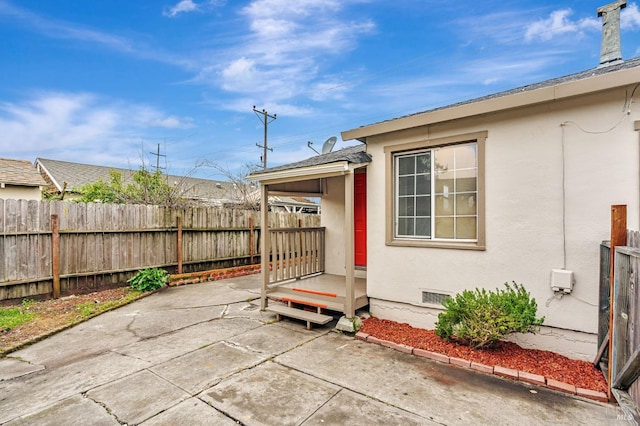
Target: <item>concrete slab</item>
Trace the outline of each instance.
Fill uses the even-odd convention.
[[[257,328],[261,326],[259,322],[242,318],[227,319],[223,318],[201,323],[153,338],[144,340],[119,348],[115,349],[116,352],[141,359],[155,364],[159,364],[169,360],[231,337]]]
[[[242,318],[253,319],[262,323],[268,323],[275,322],[276,318],[276,314],[265,311],[260,311],[259,300],[258,302],[252,301],[254,302],[245,302],[235,303],[227,305],[224,314],[224,318]]]
[[[88,419],[113,424],[116,412],[127,420],[149,424],[231,424],[235,421],[250,424],[429,424],[433,421],[446,424],[514,424],[519,426],[545,424],[611,424],[625,418],[619,408],[592,402],[531,385],[519,383],[440,363],[364,342],[336,333],[330,333],[338,318],[328,326],[306,330],[304,323],[286,320],[268,325],[270,319],[258,310],[259,275],[224,281],[170,288],[66,331],[13,354],[17,358],[0,360],[0,424],[90,424]],[[95,397],[100,403],[85,398],[86,393]],[[32,366],[16,364],[25,361]]]
[[[224,310],[224,306],[212,306],[210,307],[204,307],[185,309],[169,309],[147,310],[140,310],[133,318],[126,330],[141,339],[157,336],[175,331],[192,325],[220,318]]]
[[[255,368],[241,372],[211,388],[200,395],[201,399],[245,425],[295,425],[300,424],[312,415],[338,392],[340,388],[312,377],[273,363],[268,362]]]
[[[127,332],[127,327],[133,320],[132,315],[125,315],[117,309],[94,318],[48,338],[11,354],[32,363],[52,367],[65,365],[87,357],[93,354],[100,354],[115,346],[127,345],[140,339],[132,333]]]
[[[417,426],[433,424],[438,424],[431,420],[420,417],[413,414],[382,403],[347,390],[343,389],[326,403],[307,420],[301,424],[305,426],[320,425],[354,425],[356,424],[390,426],[394,425],[403,426]]]
[[[303,332],[300,330],[294,330],[283,327],[278,324],[270,324],[227,339],[230,342],[236,345],[244,347],[251,351],[263,353],[273,356],[294,348],[303,343],[315,338],[328,331],[319,331]]]
[[[76,396],[63,400],[35,414],[23,417],[6,423],[6,426],[25,426],[29,425],[50,426],[57,426],[70,424],[70,419],[81,419],[82,426],[116,426],[121,424],[113,416],[109,414],[105,408],[91,400],[77,394]]]
[[[236,347],[224,342],[220,342],[169,361],[149,369],[161,377],[189,392],[193,395],[212,386],[230,375],[254,366],[264,361],[268,356],[249,351],[241,347]]]
[[[140,424],[146,426],[165,426],[188,425],[213,426],[232,426],[237,425],[237,423],[214,408],[196,398],[190,398]]]
[[[26,375],[44,369],[45,367],[41,365],[35,365],[21,359],[10,356],[4,358],[0,358],[0,381],[3,381]]]
[[[148,310],[163,310],[208,307],[218,306],[241,302],[245,302],[256,299],[258,296],[255,291],[234,288],[232,282],[222,281],[210,282],[166,288],[150,297],[143,298],[135,303],[139,309]]]
[[[444,424],[542,424],[549,423],[605,425],[612,424],[604,404],[588,402],[542,388],[535,388],[535,393],[531,392],[532,386],[402,353],[388,348],[370,344],[336,333],[330,333],[275,358],[276,362],[378,400],[414,414]]]
[[[166,410],[189,398],[189,394],[165,380],[146,370],[144,370],[130,376],[97,388],[88,392],[87,397],[105,406],[117,419],[120,423],[137,424]]]
[[[2,409],[0,413],[0,424],[21,416],[33,414],[59,401],[84,392],[101,385],[127,376],[150,366],[148,362],[110,352],[99,355],[91,355],[87,359],[52,369],[47,369],[25,376],[13,379],[2,383],[0,387],[0,398]]]

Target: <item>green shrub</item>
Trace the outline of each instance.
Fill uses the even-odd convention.
[[[452,298],[448,296],[443,303],[445,310],[438,315],[435,331],[436,335],[444,339],[457,341],[475,348],[483,348],[492,346],[496,341],[512,333],[534,333],[543,322],[545,317],[536,319],[537,307],[536,302],[524,288],[523,286],[513,282],[513,286],[505,282],[506,289],[493,292],[484,289],[466,290]]]
[[[127,281],[133,289],[144,292],[155,290],[164,286],[168,280],[169,275],[168,272],[162,269],[154,268],[148,268],[139,271],[131,278]]]

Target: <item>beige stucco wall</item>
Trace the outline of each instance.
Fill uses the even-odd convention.
[[[15,186],[7,184],[4,188],[0,188],[0,199],[13,199],[36,200],[41,200],[41,191],[39,187],[35,187]]]
[[[611,204],[628,204],[628,228],[638,229],[639,195],[639,137],[632,124],[640,115],[632,106],[629,116],[623,113],[626,96],[624,88],[579,98],[405,131],[367,139],[367,151],[375,158],[368,168],[368,294],[381,307],[386,301],[403,303],[407,309],[371,307],[374,315],[417,324],[416,313],[429,306],[421,303],[423,290],[452,294],[477,287],[495,288],[512,279],[526,286],[538,302],[539,314],[546,316],[545,325],[553,328],[576,331],[584,334],[583,340],[595,355],[595,339],[587,334],[597,333],[598,302],[599,243],[609,238]],[[488,130],[485,167],[486,251],[476,251],[433,248],[394,247],[385,245],[385,168],[383,146]],[[561,298],[554,298],[550,286],[551,269],[563,267],[575,273],[574,292]],[[436,317],[425,310],[421,325],[432,327]],[[546,345],[560,352],[576,354],[571,350],[561,351],[554,344]],[[566,242],[566,265],[563,255]],[[566,339],[566,345],[571,346],[571,339]],[[563,172],[565,177],[563,199]]]

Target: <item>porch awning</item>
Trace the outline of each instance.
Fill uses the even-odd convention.
[[[322,194],[322,178],[343,175],[351,170],[364,166],[371,162],[371,157],[366,152],[366,147],[363,143],[333,152],[312,157],[306,160],[285,165],[275,167],[253,173],[246,178],[251,181],[256,181],[270,186],[270,192],[277,192],[291,194],[297,194],[318,195]]]

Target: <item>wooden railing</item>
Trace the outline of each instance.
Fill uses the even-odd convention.
[[[270,230],[271,261],[272,265],[269,282],[275,283],[323,272],[325,267],[325,227],[308,227],[306,228],[282,228]]]

